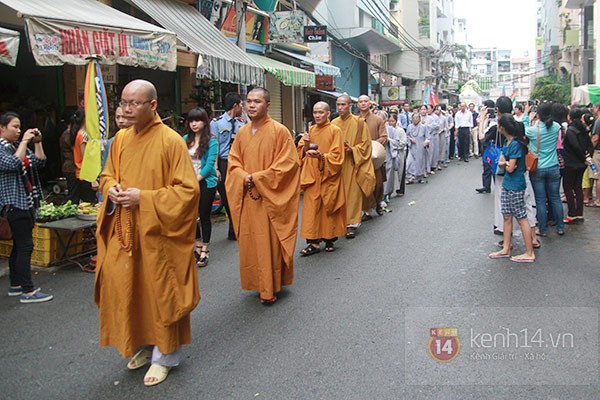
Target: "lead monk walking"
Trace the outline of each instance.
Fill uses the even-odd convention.
[[[226,186],[235,233],[239,244],[240,270],[242,289],[258,291],[261,303],[265,305],[273,304],[277,299],[277,294],[283,285],[291,285],[293,280],[293,259],[297,235],[300,180],[300,163],[291,134],[287,128],[269,117],[270,93],[265,89],[257,87],[249,92],[247,98],[247,113],[251,121],[239,129],[238,133],[229,153]]]
[[[135,80],[126,85],[121,96],[120,107],[131,126],[118,132],[112,144],[100,185],[105,202],[98,217],[97,239],[98,253],[95,287],[95,299],[100,315],[100,346],[115,346],[124,357],[133,356],[127,365],[129,369],[137,369],[152,363],[143,381],[146,386],[153,386],[165,380],[171,368],[179,364],[178,348],[191,342],[190,312],[195,308],[200,299],[195,261],[193,253],[199,192],[198,182],[185,143],[177,132],[164,125],[156,112],[157,96],[155,87],[149,81]]]

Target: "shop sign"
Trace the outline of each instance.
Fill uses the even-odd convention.
[[[317,26],[304,26],[304,42],[310,43],[313,42],[323,42],[327,41],[327,26],[323,25]]]
[[[17,57],[20,39],[19,36],[8,35],[0,32],[0,63],[15,66],[16,64]]]
[[[264,31],[263,27],[266,21],[266,17],[252,13],[251,11],[247,11],[245,15],[245,25],[246,41],[260,44],[264,43]],[[221,27],[221,32],[229,37],[237,37],[237,28],[235,7],[229,7],[223,24]]]
[[[269,43],[303,43],[304,12],[300,11],[283,11],[279,12],[270,12],[269,15],[268,40]]]
[[[333,76],[327,75],[316,75],[315,77],[316,85],[316,89],[322,90],[333,91],[334,89],[333,80]]]
[[[117,65],[100,65],[100,69],[101,71],[104,84],[117,84],[117,78],[118,80],[117,71]]]
[[[381,105],[395,105],[402,104],[406,98],[406,86],[382,86],[381,95]]]
[[[131,30],[86,24],[78,24],[65,21],[50,20],[35,18],[27,18],[26,23],[29,39],[34,57],[38,65],[45,66],[53,66],[65,64],[85,65],[89,56],[98,55],[103,64],[118,64],[171,71],[175,71],[177,59],[176,52],[176,36],[172,34],[156,32],[148,33]]]

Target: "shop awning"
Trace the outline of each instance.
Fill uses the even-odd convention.
[[[264,70],[242,50],[229,40],[198,11],[192,6],[181,3],[176,0],[129,0],[147,14],[164,27],[175,32],[180,40],[194,52],[199,55],[197,73],[199,77],[207,77],[213,80],[249,85],[257,85],[262,86],[264,82]]]
[[[290,52],[283,50],[277,49],[276,51],[288,56],[296,59],[305,63],[313,66],[315,74],[320,75],[329,75],[338,77],[342,75],[339,68],[335,66],[325,63],[307,56],[301,55],[296,53]]]
[[[20,36],[19,32],[7,29],[0,27],[0,63],[6,64],[15,67],[19,48]]]
[[[272,74],[285,85],[290,86],[315,87],[315,74],[311,72],[262,56],[253,54],[248,54],[252,59],[260,65],[268,72]]]
[[[174,71],[177,63],[176,44],[176,37],[174,33],[121,12],[95,0],[62,0],[58,1],[44,0],[0,0],[0,15],[10,14],[12,9],[20,17],[24,18],[28,40],[37,64],[43,66],[53,66],[65,64],[83,65],[87,63],[87,58],[93,55],[99,55],[102,64],[118,64]]]

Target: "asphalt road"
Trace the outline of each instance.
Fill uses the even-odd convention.
[[[355,240],[339,239],[335,253],[322,253],[306,258],[296,257],[294,284],[284,290],[274,307],[260,306],[257,295],[240,289],[236,242],[226,241],[226,223],[215,223],[209,266],[199,271],[202,300],[192,315],[193,343],[182,348],[182,364],[172,371],[166,383],[146,389],[141,382],[146,369],[130,372],[116,350],[98,346],[98,313],[93,301],[93,276],[73,267],[35,275],[35,283],[56,297],[46,304],[22,305],[14,298],[0,296],[0,338],[0,399],[128,399],[151,398],[225,399],[537,399],[598,399],[598,317],[600,269],[600,209],[585,209],[586,223],[569,228],[564,238],[552,232],[542,241],[535,264],[525,265],[487,258],[500,238],[492,233],[493,195],[478,195],[473,190],[480,185],[481,162],[466,163],[455,163],[422,185],[407,186],[406,197],[391,199],[392,212],[363,224]],[[469,352],[491,350],[472,344],[473,328],[518,331],[524,327],[573,334],[576,342],[544,353],[545,360],[526,361],[523,348],[492,348],[496,354],[515,353],[520,359],[511,362],[469,360]],[[441,363],[427,352],[430,329],[434,327],[457,327],[462,349],[455,360]],[[515,233],[515,253],[523,248],[519,233]],[[1,287],[8,288],[9,282],[4,276]],[[305,243],[299,239],[297,250]]]

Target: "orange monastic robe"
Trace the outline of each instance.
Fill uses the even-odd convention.
[[[301,174],[301,187],[304,192],[302,214],[302,220],[300,236],[307,239],[332,239],[345,234],[346,230],[346,215],[345,192],[342,180],[342,169],[344,157],[344,151],[342,134],[341,129],[328,121],[322,125],[314,125],[309,128],[310,143],[318,145],[318,149],[323,155],[323,160],[305,156],[305,142],[303,137],[298,144],[298,153],[301,158],[302,169]]]
[[[239,129],[229,153],[227,177],[225,183],[233,224],[239,247],[241,284],[242,289],[257,291],[262,299],[270,299],[280,290],[282,285],[291,285],[293,280],[293,259],[297,235],[299,196],[300,165],[292,136],[287,128],[268,117],[253,134],[253,122],[249,123]],[[244,176],[252,175],[255,186],[252,190],[253,197],[261,197],[257,200],[252,199],[244,184]]]
[[[98,218],[97,238],[98,254],[95,288],[95,299],[100,315],[100,345],[114,345],[124,357],[131,357],[135,349],[142,345],[156,345],[163,354],[172,353],[182,345],[191,342],[190,313],[197,305],[200,298],[195,260],[193,254],[199,192],[198,182],[184,141],[177,133],[162,123],[157,114],[148,127],[138,132],[134,126],[118,132],[123,138],[119,155],[118,136],[113,143],[101,179],[100,187],[105,200]],[[108,202],[108,189],[120,182],[123,189],[136,188],[141,189],[139,205],[131,208],[134,237],[133,248],[131,256],[121,248],[116,231],[116,213],[110,216],[105,214]],[[126,229],[126,213],[123,207],[121,217],[124,236]],[[120,179],[118,183],[115,163],[120,162]]]
[[[375,177],[373,165],[371,158],[372,150],[371,135],[365,122],[352,114],[348,114],[345,118],[339,117],[333,120],[332,124],[341,128],[343,136],[343,141],[347,142],[352,149],[352,152],[345,152],[343,167],[342,172],[345,191],[347,213],[346,224],[351,225],[360,223],[361,219],[361,211],[363,207],[363,197],[373,193],[375,182]]]
[[[383,145],[385,149],[388,139],[388,135],[386,126],[387,122],[382,118],[368,110],[366,116],[364,119],[368,127],[372,140],[376,141]],[[373,193],[366,195],[363,201],[363,210],[366,211],[376,207],[379,202],[383,200],[384,188],[384,183],[386,175],[385,166],[374,170],[376,180]],[[363,118],[360,115],[359,118]]]

